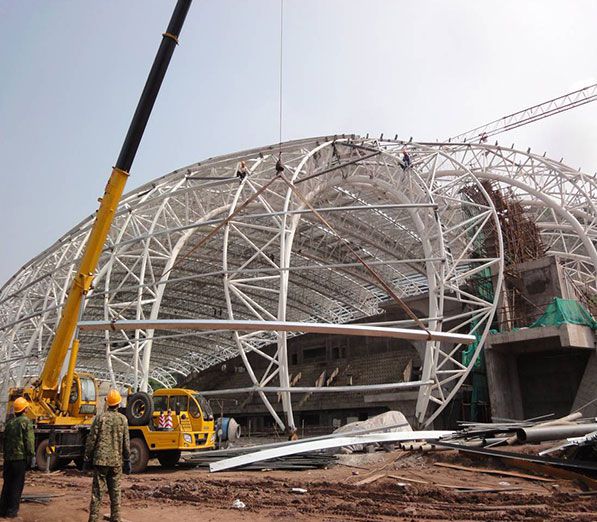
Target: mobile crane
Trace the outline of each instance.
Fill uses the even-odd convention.
[[[178,38],[192,0],[178,0],[152,66],[118,158],[110,176],[76,274],[71,284],[53,340],[40,376],[29,387],[9,389],[7,412],[11,412],[13,400],[23,396],[31,403],[26,413],[36,424],[36,459],[39,469],[50,469],[67,464],[72,460],[81,464],[85,442],[93,417],[98,411],[98,383],[92,374],[75,371],[79,347],[77,324],[82,314],[86,295],[90,292],[100,256],[126,183],[137,150],[174,50],[178,42]],[[214,448],[216,436],[213,414],[207,401],[196,391],[184,389],[160,389],[152,396],[141,391],[128,395],[126,409],[131,439],[131,461],[133,472],[143,472],[150,457],[157,457],[163,466],[172,466],[179,460],[181,451]],[[161,430],[155,425],[160,412],[171,410],[172,426]],[[67,370],[64,376],[59,378],[70,348],[70,356]]]

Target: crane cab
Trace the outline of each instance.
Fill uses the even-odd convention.
[[[78,418],[82,421],[88,418],[92,418],[97,412],[98,387],[96,381],[92,375],[87,373],[79,373],[75,372],[73,376],[72,386],[71,386],[66,410],[64,414],[70,417]],[[65,374],[61,384],[61,393],[66,392],[66,383],[67,377]]]

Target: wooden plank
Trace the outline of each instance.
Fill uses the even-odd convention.
[[[367,484],[372,483],[382,478],[386,477],[386,473],[379,473],[366,478],[359,481],[353,484],[353,485],[360,486]]]
[[[435,462],[433,465],[447,468],[461,470],[465,471],[482,473],[498,475],[509,476],[526,479],[547,482],[553,482],[556,480],[548,478],[511,471],[497,470],[493,469],[469,467],[451,464],[447,463]]]
[[[507,491],[518,491],[522,488],[516,486],[499,488],[487,487],[475,487],[468,484],[449,484],[430,482],[423,480],[415,479],[399,476],[392,474],[388,474],[387,477],[401,481],[405,481],[432,486],[460,490],[456,492],[470,493],[474,492],[485,493]]]
[[[338,465],[346,467],[369,471],[369,468],[352,464],[343,463],[341,462],[337,462],[336,465]]]
[[[440,446],[453,448],[463,453],[481,458],[493,457],[499,459],[513,467],[528,470],[555,478],[561,478],[577,482],[589,490],[597,490],[597,480],[577,472],[571,470],[573,469],[580,469],[585,472],[597,471],[597,465],[590,462],[584,462],[561,460],[544,457],[491,450],[480,448],[467,448],[454,444],[442,442],[435,442]]]
[[[593,491],[597,491],[597,480],[591,478],[581,474],[566,469],[560,468],[550,465],[526,461],[522,459],[508,459],[507,461],[513,466],[545,474],[550,476],[572,481],[581,484],[589,490]]]
[[[392,474],[388,474],[387,477],[395,479],[401,481],[405,481],[423,484],[429,485],[430,483],[424,480],[415,479],[411,478],[404,477]]]
[[[458,487],[456,493],[495,493],[506,492],[521,491],[522,489],[521,487],[513,486],[512,487],[494,488],[474,488]],[[453,485],[449,487],[454,487]]]

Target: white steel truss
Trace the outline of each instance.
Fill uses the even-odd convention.
[[[502,285],[504,259],[499,219],[486,184],[512,192],[536,223],[549,253],[559,256],[569,282],[580,292],[596,292],[597,184],[594,178],[550,159],[503,147],[468,143],[409,143],[344,136],[301,140],[281,144],[283,173],[277,174],[278,148],[269,147],[232,154],[182,168],[124,195],[98,268],[93,291],[85,302],[84,321],[136,321],[139,328],[83,332],[78,367],[113,381],[146,391],[152,379],[165,386],[175,386],[180,379],[240,355],[255,390],[281,427],[294,427],[286,345],[289,337],[300,334],[294,329],[243,331],[217,328],[204,330],[163,329],[172,320],[199,320],[345,324],[365,320],[393,301],[418,303],[418,318],[402,321],[404,327],[475,335],[475,356],[466,366],[461,359],[462,344],[438,340],[412,341],[422,360],[416,415],[420,425],[428,424],[441,413],[465,380],[489,333]],[[38,375],[54,331],[69,282],[92,223],[89,217],[27,264],[0,289],[0,393],[4,399],[8,386],[20,385]],[[285,418],[281,418],[263,390],[279,389]],[[265,371],[252,367],[248,353],[266,360]],[[474,289],[481,276],[490,282],[491,291],[479,292]],[[405,145],[412,161],[410,167],[402,161]],[[236,176],[246,167],[246,177]]]
[[[482,142],[493,136],[548,117],[580,106],[597,100],[597,83],[586,87],[508,115],[476,128],[460,134],[450,139],[450,141],[457,142],[465,142],[478,141]]]

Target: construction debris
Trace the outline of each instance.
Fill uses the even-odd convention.
[[[340,436],[326,439],[307,442],[291,442],[279,447],[263,450],[218,461],[210,464],[210,471],[213,472],[245,466],[257,462],[268,461],[275,458],[336,448],[358,444],[388,443],[406,440],[437,440],[454,432],[447,431],[413,431],[411,432],[387,433],[379,433],[351,436]]]
[[[554,482],[553,479],[546,478],[534,475],[525,474],[511,471],[490,469],[480,468],[476,467],[474,468],[465,466],[461,466],[447,463],[438,462],[434,463],[435,466],[446,467],[460,470],[473,472],[478,473],[483,473],[499,475],[504,476],[509,476],[526,479],[533,480],[548,482]]]
[[[388,411],[373,417],[364,421],[358,421],[344,425],[334,431],[334,435],[349,434],[354,434],[357,432],[380,432],[384,431],[391,432],[411,432],[412,428],[403,414],[398,411]],[[347,453],[363,451],[364,446],[360,445],[344,446],[341,452]]]
[[[235,499],[235,500],[232,504],[232,508],[241,510],[246,509],[246,504],[240,500],[239,499]]]

